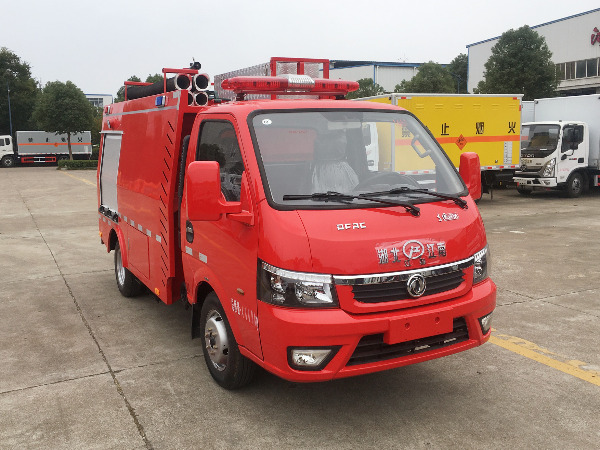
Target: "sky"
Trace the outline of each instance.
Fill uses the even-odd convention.
[[[456,1],[420,0],[324,0],[278,1],[256,0],[197,1],[117,0],[28,0],[24,2],[4,0],[0,12],[0,47],[6,47],[31,66],[32,76],[44,85],[51,81],[71,81],[87,94],[110,94],[114,96],[124,80],[135,74],[143,80],[150,74],[160,73],[163,68],[187,68],[194,59],[202,64],[202,71],[211,76],[240,68],[267,62],[273,56],[382,61],[448,63],[461,53],[468,53],[467,45],[498,36],[505,31],[527,25],[534,26],[598,8],[598,0],[548,0]]]

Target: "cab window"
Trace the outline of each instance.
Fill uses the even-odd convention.
[[[227,201],[240,201],[241,181],[244,167],[236,133],[232,123],[227,121],[207,121],[202,124],[198,144],[196,160],[201,161],[214,161],[218,162],[220,167],[221,189],[224,196]]]

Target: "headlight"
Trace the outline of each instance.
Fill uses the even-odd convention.
[[[488,278],[490,269],[490,255],[488,246],[486,245],[483,250],[477,252],[474,257],[473,284],[476,284]]]
[[[292,307],[319,308],[337,307],[338,303],[331,275],[296,272],[277,268],[262,261],[259,265],[259,291],[258,296],[260,300],[274,305]]]
[[[555,159],[553,158],[544,165],[542,169],[542,176],[545,177],[553,177],[555,173]]]

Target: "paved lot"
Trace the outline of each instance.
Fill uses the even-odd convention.
[[[59,171],[49,167],[0,169],[0,384],[0,449],[47,448],[115,448],[119,449],[248,448],[598,448],[600,440],[600,271],[597,260],[600,253],[600,191],[572,201],[554,193],[520,197],[514,190],[496,191],[492,202],[487,195],[480,203],[492,251],[493,277],[500,290],[492,340],[482,347],[442,359],[382,373],[322,384],[292,384],[261,371],[254,384],[242,391],[230,392],[218,388],[207,373],[198,343],[189,339],[189,313],[180,305],[167,306],[148,295],[133,299],[122,298],[115,285],[112,256],[100,246],[97,227],[95,172]]]

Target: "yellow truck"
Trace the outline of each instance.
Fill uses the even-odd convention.
[[[522,95],[421,94],[417,93],[394,93],[359,99],[363,100],[391,104],[405,108],[417,116],[427,127],[448,155],[457,168],[462,152],[476,152],[480,157],[483,192],[491,192],[492,187],[511,181],[515,171],[519,168],[521,115]],[[398,155],[394,155],[397,161],[395,165],[399,163]],[[370,163],[379,165],[379,161]]]

